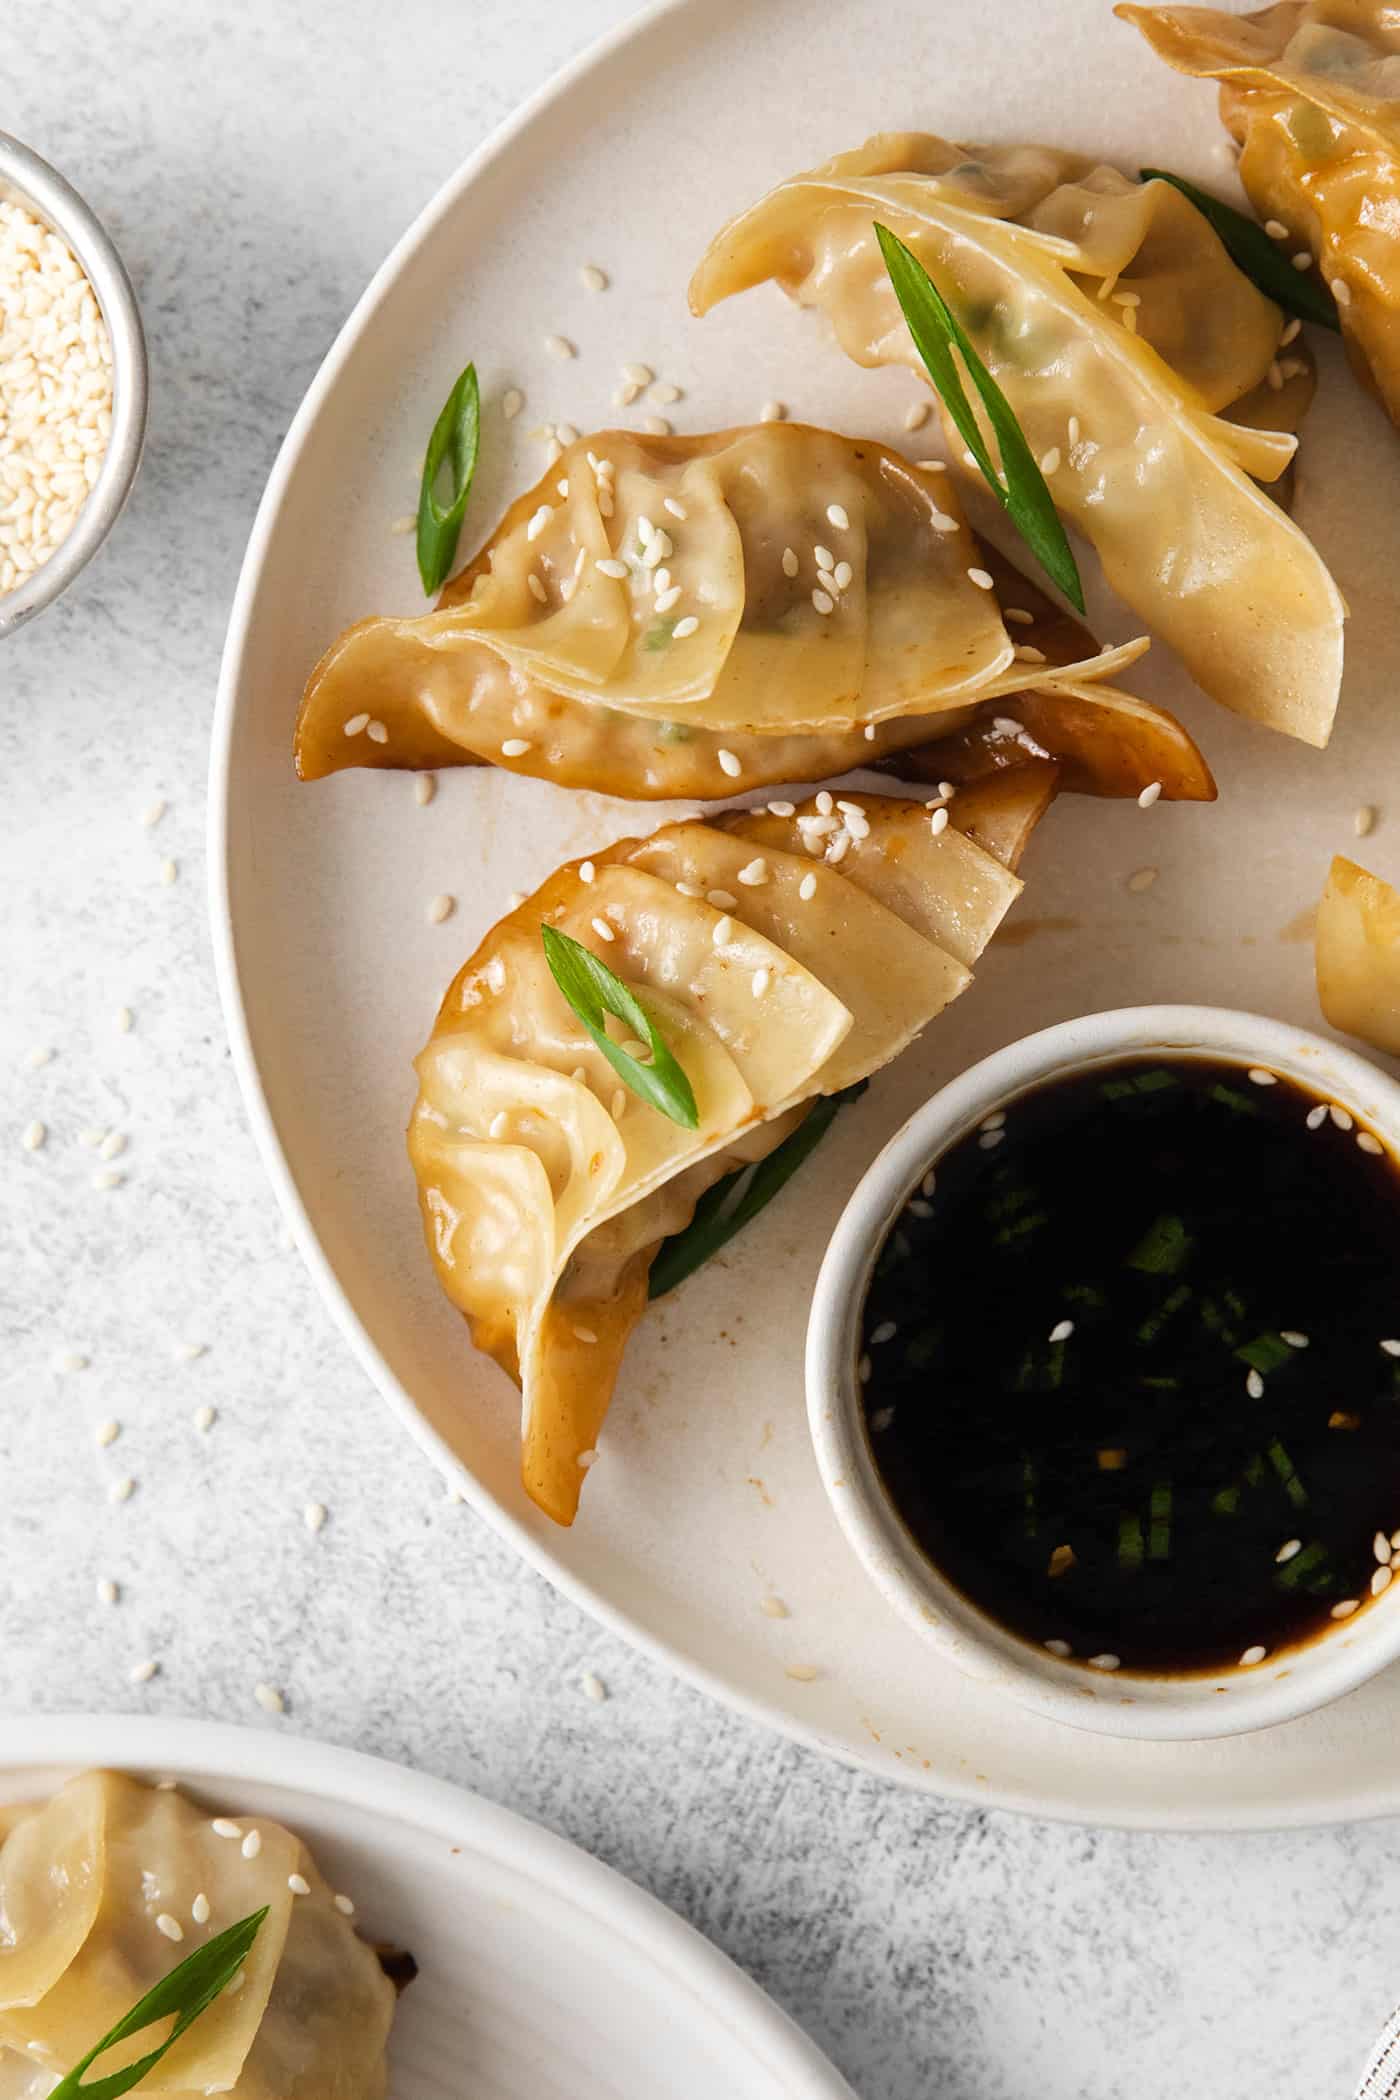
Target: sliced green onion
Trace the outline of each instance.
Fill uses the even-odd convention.
[[[1238,1090],[1223,1084],[1217,1084],[1211,1088],[1208,1098],[1218,1105],[1227,1107],[1236,1115],[1256,1116],[1260,1113],[1257,1103],[1245,1096]]]
[[[425,456],[417,517],[417,560],[424,593],[432,596],[447,578],[452,565],[477,462],[480,422],[478,384],[474,364],[469,363],[458,377],[434,425]],[[435,493],[437,478],[445,463],[450,473],[450,503],[440,506]]]
[[[1291,1458],[1282,1443],[1276,1437],[1266,1448],[1269,1459],[1290,1503],[1297,1508],[1305,1507],[1309,1500],[1307,1492],[1293,1465]]]
[[[698,1109],[690,1082],[642,1005],[614,973],[584,946],[556,928],[545,925],[541,930],[546,960],[557,987],[598,1048],[628,1088],[675,1123],[694,1131],[699,1125]],[[647,1047],[652,1062],[646,1065],[614,1043],[606,1032],[605,1017],[608,1012],[625,1024]]]
[[[1241,1486],[1237,1481],[1218,1491],[1212,1498],[1210,1506],[1213,1512],[1219,1515],[1231,1515],[1236,1514],[1241,1497]]]
[[[116,2100],[139,2085],[192,2023],[212,2004],[238,1973],[268,1912],[266,1906],[216,1935],[166,1974],[88,2053],[53,2089],[49,2100]],[[84,2083],[84,2073],[111,2047],[173,2015],[175,2023],[163,2041],[147,2055],[113,2073]]]
[[[1172,1291],[1157,1309],[1137,1329],[1136,1338],[1141,1344],[1148,1345],[1155,1341],[1169,1322],[1195,1295],[1190,1286],[1181,1285]]]
[[[874,230],[898,301],[924,365],[951,418],[990,487],[1041,566],[1082,615],[1086,605],[1079,572],[1048,487],[1009,403],[982,361],[967,334],[916,257],[888,228],[876,222]],[[957,348],[982,401],[999,446],[1003,473],[998,473],[952,356]]]
[[[1178,1272],[1189,1256],[1193,1243],[1181,1217],[1175,1214],[1161,1214],[1152,1224],[1127,1257],[1127,1265],[1146,1274],[1170,1275]]]
[[[1173,186],[1190,201],[1214,229],[1235,265],[1267,296],[1290,313],[1338,332],[1340,324],[1336,303],[1330,291],[1309,272],[1294,270],[1290,255],[1253,220],[1183,178],[1157,169],[1145,168],[1139,171],[1142,181],[1160,180]]]
[[[1172,1490],[1170,1482],[1159,1482],[1154,1484],[1150,1492],[1149,1507],[1150,1524],[1149,1533],[1149,1556],[1154,1560],[1167,1559],[1170,1552]]]
[[[837,1094],[818,1099],[801,1124],[772,1153],[754,1165],[742,1167],[715,1184],[699,1201],[689,1226],[664,1241],[650,1269],[649,1296],[653,1301],[667,1293],[707,1261],[768,1205],[821,1141],[842,1106],[865,1092],[868,1082],[863,1081]],[[906,1351],[906,1359],[913,1361],[913,1346]],[[936,1346],[937,1330],[927,1330]]]
[[[1141,1520],[1136,1513],[1124,1512],[1119,1516],[1118,1545],[1117,1554],[1119,1565],[1125,1569],[1136,1569],[1141,1566],[1144,1555],[1144,1544]]]
[[[1277,1333],[1264,1333],[1233,1352],[1237,1358],[1262,1374],[1271,1374],[1295,1360],[1295,1354]]]
[[[1329,1557],[1329,1549],[1323,1541],[1313,1541],[1284,1565],[1278,1568],[1274,1580],[1282,1588],[1310,1587],[1310,1579],[1318,1574]]]

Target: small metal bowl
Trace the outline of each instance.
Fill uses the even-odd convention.
[[[112,429],[100,471],[70,533],[45,563],[0,598],[0,639],[10,634],[55,601],[101,546],[121,511],[135,479],[141,457],[147,413],[148,365],[143,329],[133,287],[113,241],[90,208],[66,180],[42,158],[0,130],[0,196],[23,205],[67,243],[93,288],[109,333],[112,353]]]

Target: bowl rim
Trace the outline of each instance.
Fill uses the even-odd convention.
[[[69,534],[42,565],[0,598],[0,638],[12,634],[56,600],[100,548],[125,505],[141,461],[147,417],[149,380],[145,338],[135,291],[114,241],[84,198],[49,162],[13,136],[0,129],[0,196],[13,197],[45,221],[69,246],[93,288],[109,332],[113,358],[112,425],[100,472]]]
[[[875,1259],[894,1218],[917,1183],[942,1154],[990,1113],[1045,1082],[1154,1051],[1211,1056],[1273,1068],[1340,1102],[1376,1128],[1400,1156],[1400,1083],[1356,1052],[1301,1027],[1229,1008],[1178,1004],[1122,1008],[1076,1017],[1016,1041],[971,1066],[918,1108],[872,1161],[844,1207],[819,1271],[809,1317],[805,1363],[809,1426],[823,1488],[849,1545],[880,1593],[925,1640],[959,1668],[1042,1715],[1096,1733],[1158,1741],[1201,1740],[1248,1732],[1300,1717],[1357,1688],[1400,1655],[1400,1588],[1301,1648],[1287,1650],[1246,1672],[1166,1678],[1128,1671],[1099,1675],[1042,1651],[987,1614],[937,1569],[907,1531],[875,1468],[866,1436],[855,1369],[860,1312]]]

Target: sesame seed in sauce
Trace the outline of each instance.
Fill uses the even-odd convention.
[[[1291,1538],[1283,1543],[1277,1551],[1274,1557],[1276,1564],[1282,1565],[1294,1558],[1302,1549],[1302,1541],[1297,1538]]]
[[[1061,1343],[1070,1339],[1074,1331],[1074,1322],[1069,1319],[1061,1319],[1049,1332],[1048,1340],[1052,1343]]]
[[[544,346],[550,354],[562,360],[573,359],[577,354],[576,345],[566,337],[556,334],[550,334],[545,337]]]
[[[605,942],[610,943],[616,939],[615,931],[608,921],[599,916],[594,916],[591,920],[592,929],[599,938]]]
[[[694,899],[701,898],[704,894],[703,888],[679,879],[674,885],[678,893],[683,896]]]
[[[575,1324],[572,1331],[576,1339],[588,1345],[596,1344],[598,1337],[595,1331],[584,1326]]]
[[[685,639],[697,631],[699,624],[699,619],[692,615],[688,615],[677,622],[672,632],[673,639]],[[736,771],[740,769],[736,766]]]
[[[1257,1369],[1251,1368],[1248,1372],[1245,1382],[1246,1390],[1249,1397],[1256,1400],[1263,1397],[1265,1389],[1263,1377]]]
[[[946,807],[939,807],[933,813],[930,819],[930,829],[933,836],[938,837],[947,829],[949,821],[949,815]]]
[[[983,1131],[978,1140],[979,1148],[988,1151],[996,1148],[1004,1139],[1005,1133],[1000,1127]]]
[[[1024,605],[1008,605],[1002,613],[1003,620],[1009,620],[1013,627],[1035,627],[1035,614],[1026,611]]]
[[[518,758],[524,756],[531,750],[532,746],[530,740],[519,738],[513,738],[505,740],[501,747],[502,755],[507,758]]]
[[[1390,1357],[1400,1357],[1400,1340],[1387,1338],[1381,1341],[1379,1345],[1382,1351]]]
[[[799,885],[799,896],[802,901],[810,901],[817,891],[817,880],[815,874],[809,872],[802,879]]]
[[[1349,1112],[1338,1104],[1331,1102],[1328,1106],[1328,1114],[1334,1126],[1344,1131],[1352,1130],[1353,1120]]]
[[[1261,1087],[1268,1087],[1277,1084],[1277,1075],[1265,1068],[1256,1066],[1248,1069],[1247,1075],[1251,1083]]]
[[[1301,272],[1313,267],[1315,259],[1311,252],[1307,250],[1300,250],[1293,255],[1291,259],[1293,268]]]
[[[1359,1599],[1350,1599],[1339,1602],[1331,1608],[1330,1616],[1335,1620],[1341,1620],[1354,1614],[1359,1607]]]
[[[742,763],[732,751],[722,748],[717,753],[718,762],[722,770],[728,777],[737,778],[742,774]],[[681,627],[688,623],[679,623],[674,633],[679,634]],[[696,623],[690,622],[692,628]]]
[[[1333,278],[1330,283],[1330,288],[1337,304],[1342,307],[1350,306],[1352,300],[1352,294],[1350,286],[1342,278]]]
[[[970,581],[979,588],[985,590],[992,590],[994,586],[994,580],[990,573],[981,567],[969,567],[966,573]]]
[[[1266,378],[1269,388],[1274,391],[1279,391],[1283,388],[1284,378],[1281,366],[1275,359],[1267,369]]]
[[[777,399],[771,399],[763,404],[760,414],[760,420],[765,423],[782,421],[786,419],[787,413],[787,406]]]
[[[784,548],[781,560],[782,572],[789,578],[797,577],[799,570],[799,563],[797,555],[790,545]]]
[[[756,998],[760,998],[764,996],[769,986],[770,978],[770,971],[767,966],[762,966],[754,972],[751,982],[752,995]]]
[[[1307,1129],[1315,1131],[1320,1128],[1327,1120],[1328,1112],[1326,1104],[1319,1104],[1308,1113],[1305,1120]]]
[[[1356,1134],[1356,1142],[1359,1148],[1370,1154],[1379,1155],[1384,1151],[1381,1143],[1371,1132],[1361,1131]]]
[[[171,1941],[178,1942],[183,1940],[184,1936],[183,1928],[177,1919],[167,1911],[156,1915],[155,1923],[158,1930]]]
[[[1392,1549],[1388,1535],[1378,1530],[1373,1538],[1373,1554],[1377,1562],[1382,1565],[1388,1565],[1392,1558]]]
[[[244,1859],[252,1860],[260,1854],[262,1847],[262,1839],[260,1831],[255,1828],[249,1831],[242,1839],[240,1848],[241,1854]]]
[[[941,534],[957,533],[960,529],[958,521],[954,518],[939,511],[935,510],[930,513],[929,522],[932,528]]]
[[[1390,1585],[1394,1576],[1394,1572],[1391,1566],[1385,1565],[1377,1567],[1370,1580],[1370,1588],[1372,1596],[1380,1596]]]
[[[1264,229],[1267,235],[1273,240],[1284,240],[1288,238],[1288,227],[1274,217],[1265,221]]]
[[[1105,1652],[1088,1658],[1088,1666],[1099,1671],[1110,1672],[1116,1671],[1121,1665],[1121,1659],[1115,1654]]]
[[[436,925],[442,923],[450,917],[455,907],[455,899],[449,893],[440,893],[431,900],[427,908],[426,916],[428,923]]]
[[[1262,1645],[1256,1644],[1246,1648],[1241,1654],[1239,1660],[1240,1667],[1253,1667],[1264,1661],[1267,1655],[1267,1649]]]

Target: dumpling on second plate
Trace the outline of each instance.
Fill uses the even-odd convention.
[[[1205,7],[1119,5],[1114,11],[1141,31],[1156,54],[1182,74],[1219,81],[1221,119],[1242,148],[1239,176],[1259,218],[1275,227],[1287,251],[1316,259],[1336,301],[1340,326],[1354,363],[1379,395],[1393,422],[1400,423],[1400,15],[1384,0],[1287,0],[1255,13],[1236,15]]]
[[[695,312],[767,279],[828,315],[841,345],[859,364],[923,367],[885,270],[873,227],[883,222],[909,247],[950,302],[1015,412],[1059,509],[1094,545],[1112,587],[1179,652],[1203,688],[1236,711],[1319,746],[1328,741],[1341,682],[1344,603],[1316,550],[1258,485],[1283,475],[1296,449],[1290,427],[1312,386],[1305,354],[1283,342],[1287,318],[1236,267],[1208,223],[1170,183],[1132,183],[1116,170],[1040,147],[966,147],[925,134],[886,134],[780,185],[717,235],[691,281]],[[1260,427],[1260,401],[1276,394],[1277,422]]]

